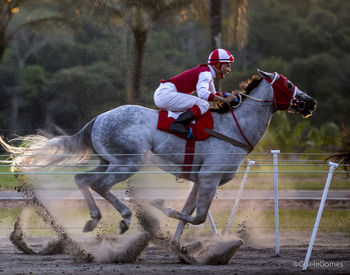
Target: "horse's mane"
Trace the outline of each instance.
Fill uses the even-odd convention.
[[[260,83],[262,79],[263,78],[257,75],[253,75],[252,78],[245,81],[243,81],[239,84],[240,90],[233,92],[239,92],[243,93],[248,94],[257,87]],[[210,111],[215,112],[221,113],[225,113],[229,111],[234,107],[227,103],[224,103],[216,102],[214,106],[211,106]],[[242,97],[242,101],[244,101],[245,97]]]
[[[241,89],[241,90],[245,91],[246,94],[248,94],[259,85],[262,79],[262,77],[257,75],[253,75],[252,78],[245,81],[242,81],[239,85],[239,86]]]

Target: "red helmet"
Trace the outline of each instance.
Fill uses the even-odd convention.
[[[234,58],[232,54],[228,51],[224,49],[216,49],[210,53],[208,60],[208,64],[210,65],[214,65],[216,63],[230,63],[234,62]]]

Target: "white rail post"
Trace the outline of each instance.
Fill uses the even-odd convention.
[[[209,209],[208,211],[208,215],[207,215],[209,219],[210,224],[216,236],[217,234],[218,236],[218,232],[213,219],[213,218],[211,214]],[[192,191],[193,184],[194,183],[190,181],[190,188]]]
[[[209,210],[208,211],[208,217],[212,228],[216,236],[217,234],[218,236],[218,232],[213,219],[211,214]]]
[[[278,155],[280,152],[280,150],[271,150],[271,154],[273,154],[274,170],[274,206],[275,226],[275,239],[276,255],[279,255],[279,222],[278,203]]]
[[[322,215],[325,202],[327,197],[328,191],[333,174],[334,170],[338,167],[338,163],[329,162],[329,166],[330,166],[328,175],[326,183],[324,189],[321,201],[316,219],[313,230],[309,245],[306,256],[304,261],[302,270],[306,270],[308,266],[310,258],[317,232],[320,221]]]
[[[235,212],[236,212],[244,186],[248,176],[248,174],[250,170],[251,165],[255,165],[255,161],[252,161],[248,159],[247,162],[247,167],[243,178],[238,192],[236,196],[235,202],[233,206],[229,220],[225,231],[225,234],[227,234],[232,224]]]

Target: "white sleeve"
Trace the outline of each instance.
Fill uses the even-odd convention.
[[[212,75],[211,76],[211,72],[207,71],[205,72],[201,72],[198,77],[198,81],[196,87],[196,91],[199,97],[203,99],[208,100],[209,96],[212,94],[216,94],[215,88]]]

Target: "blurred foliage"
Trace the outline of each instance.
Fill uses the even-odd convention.
[[[341,132],[338,126],[333,122],[324,123],[320,128],[312,127],[310,120],[300,120],[294,125],[287,117],[287,113],[282,112],[274,115],[271,125],[263,140],[258,146],[257,151],[264,152],[278,148],[282,148],[283,152],[304,152],[308,153],[317,152],[326,152],[330,150],[335,150],[339,145]]]
[[[199,0],[203,5],[196,6],[194,1],[181,1],[181,6],[173,1],[120,1],[25,0],[0,2],[6,13],[5,40],[0,37],[0,44],[5,48],[0,61],[0,96],[4,99],[0,103],[0,135],[23,134],[33,133],[38,127],[48,129],[57,126],[68,132],[74,132],[98,114],[126,103],[126,85],[132,66],[131,50],[136,23],[147,29],[140,83],[140,94],[137,102],[153,108],[153,94],[161,79],[166,79],[200,63],[205,63],[211,48],[209,26],[202,23],[206,20],[198,7],[208,7],[208,0]],[[278,148],[284,151],[323,151],[341,149],[342,124],[349,128],[350,124],[348,109],[350,102],[350,1],[308,0],[250,0],[241,16],[246,16],[243,27],[245,47],[241,47],[237,41],[227,49],[234,52],[235,58],[231,74],[220,82],[223,90],[238,89],[240,81],[251,77],[258,68],[267,71],[276,71],[286,76],[300,88],[318,100],[318,109],[310,119],[303,120],[298,116],[280,112],[274,116],[270,127],[258,149],[264,151]],[[223,0],[224,16],[237,13],[233,6],[234,1]],[[174,5],[180,11],[171,16],[167,12],[166,5]],[[226,36],[230,34],[225,31],[226,41],[235,41]],[[222,21],[224,28],[228,19]],[[138,17],[146,21],[135,21]]]
[[[24,68],[20,71],[19,76],[19,84],[21,88],[22,86],[22,97],[30,99],[32,98],[36,98],[43,95],[43,88],[44,88],[47,81],[46,73],[45,71],[41,66],[37,65],[29,65]]]

